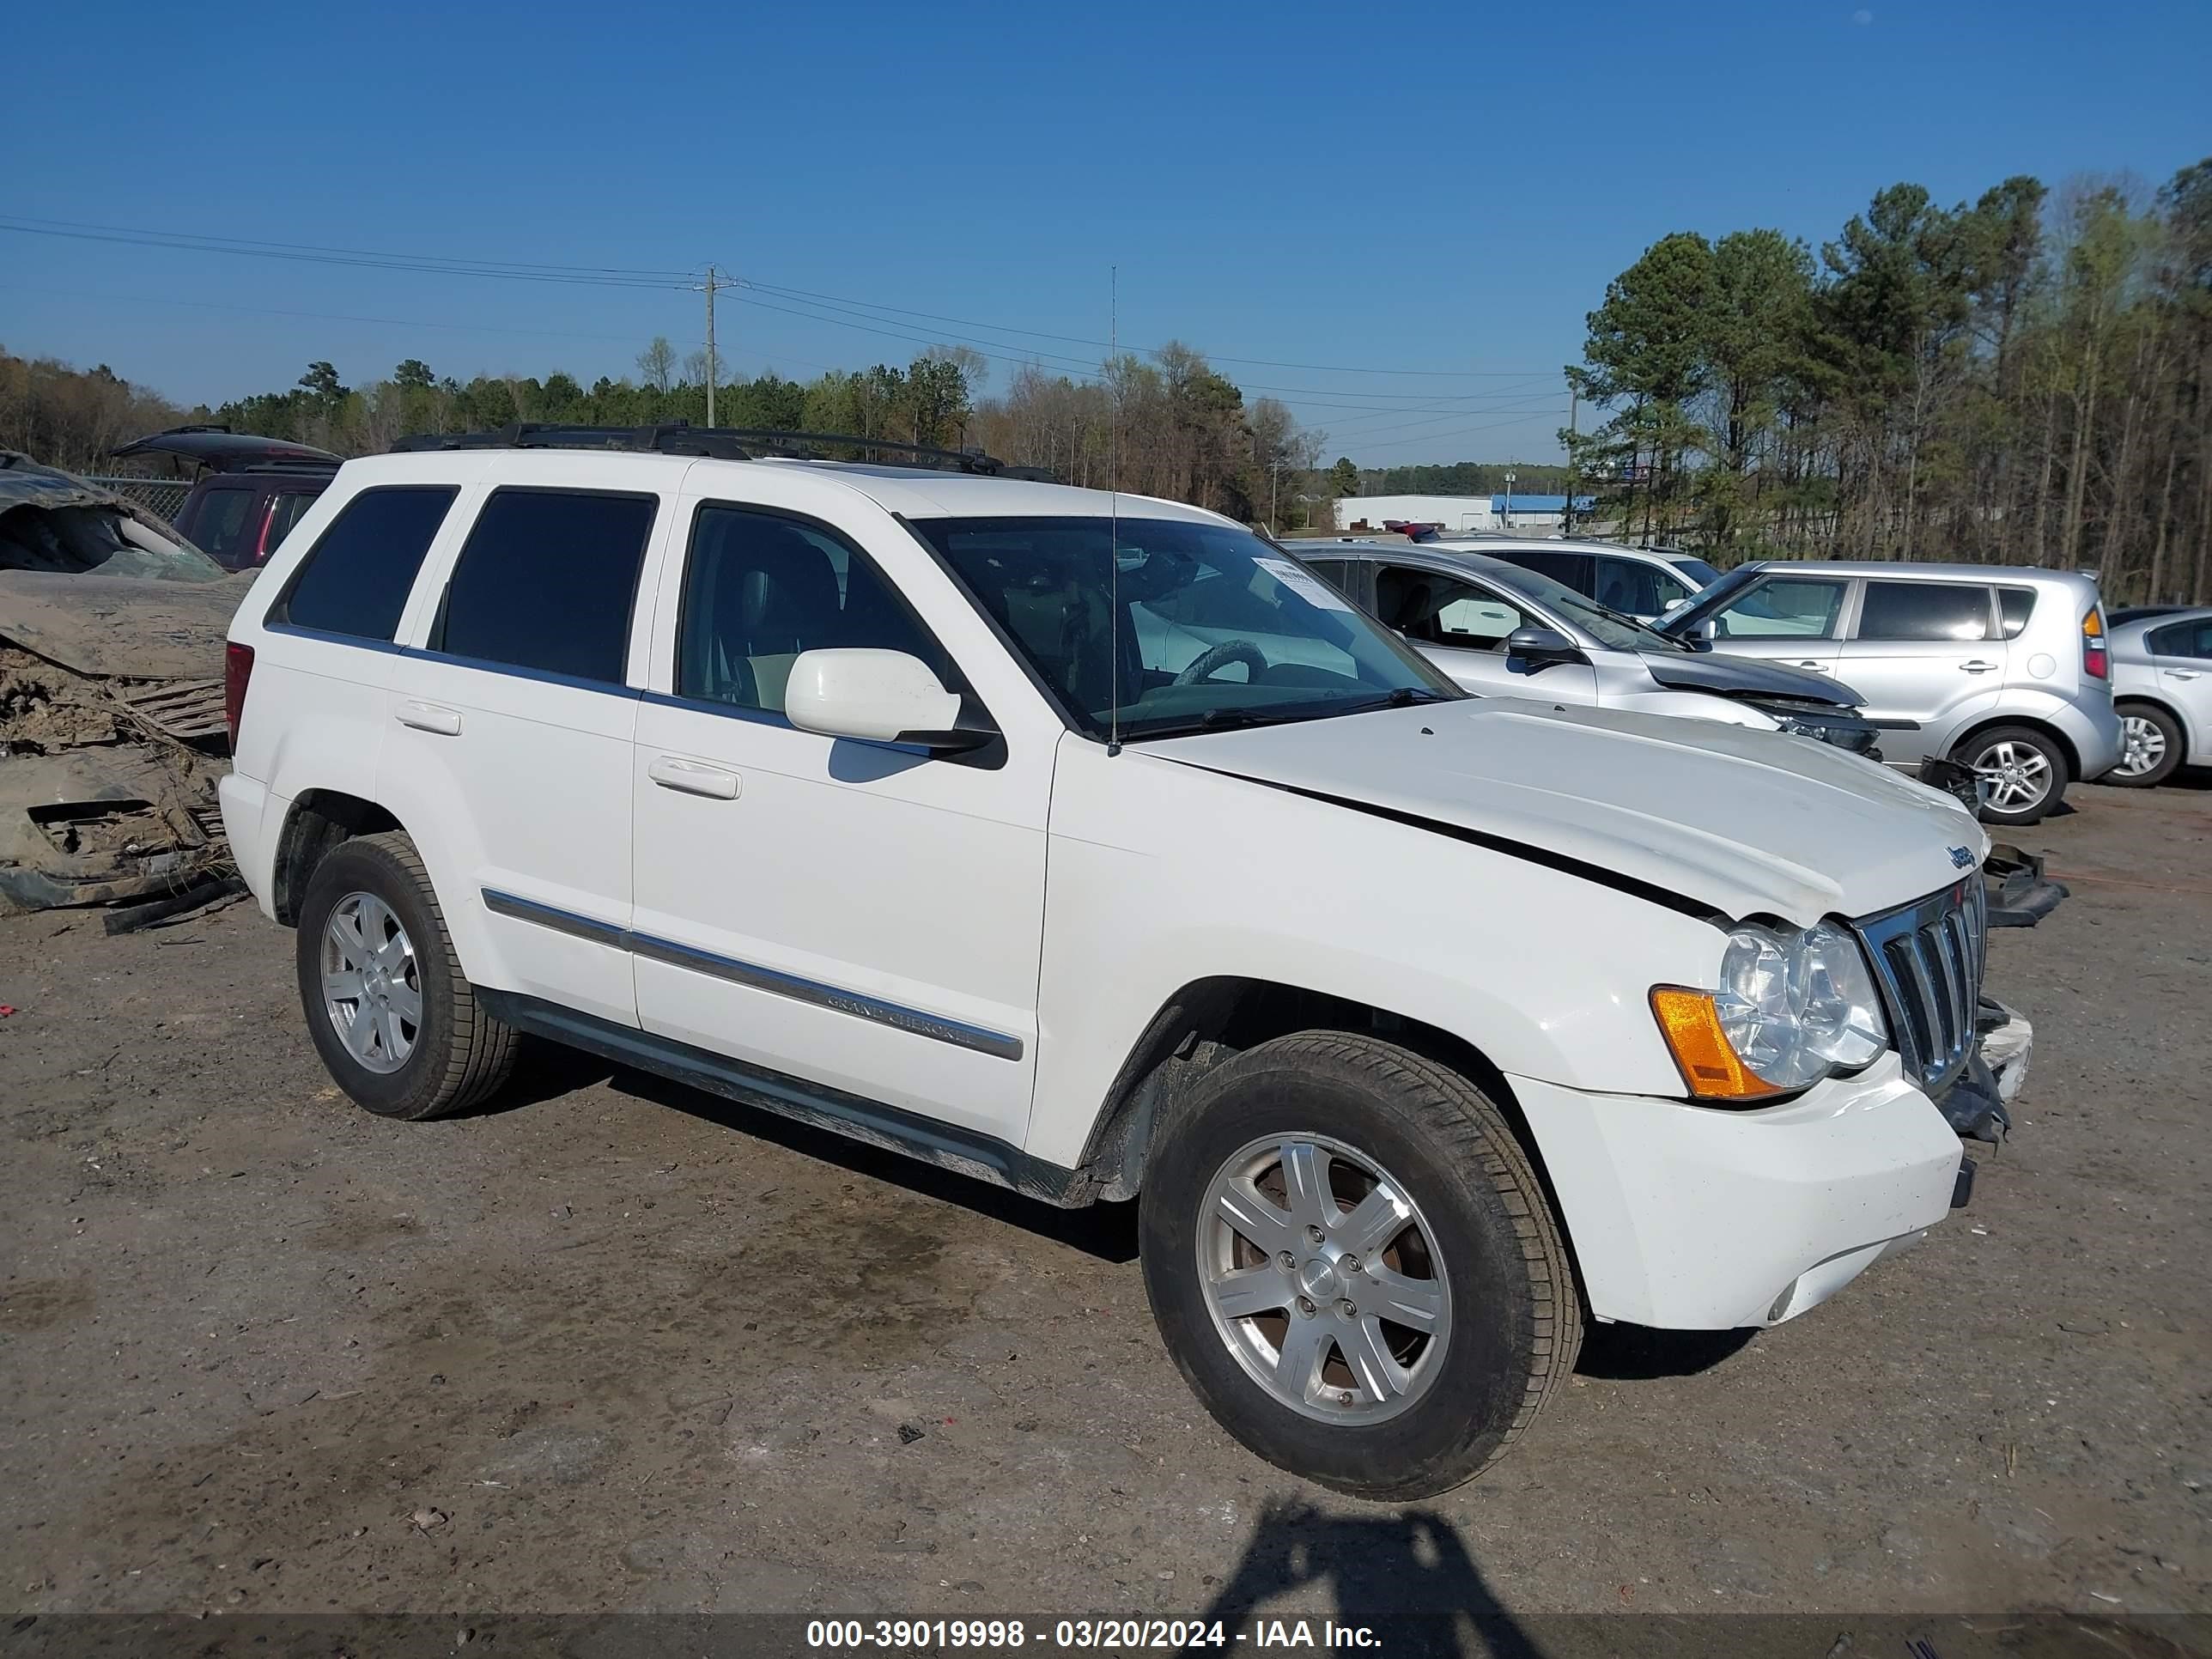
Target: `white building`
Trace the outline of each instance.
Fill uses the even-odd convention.
[[[1564,525],[1568,498],[1557,495],[1389,495],[1346,497],[1334,503],[1339,533],[1383,531],[1393,522],[1438,525],[1446,534],[1501,532],[1540,534],[1559,530]],[[1591,497],[1577,497],[1577,514],[1587,516],[1595,506]]]

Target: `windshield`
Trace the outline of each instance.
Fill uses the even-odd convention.
[[[1339,714],[1462,695],[1452,683],[1292,558],[1243,528],[1193,521],[1122,519],[1112,525],[1102,517],[917,520],[912,527],[936,549],[1051,691],[1071,722],[1092,737],[1132,739]]]
[[[1604,648],[1629,651],[1662,649],[1677,652],[1687,648],[1681,642],[1625,614],[1607,609],[1573,588],[1521,566],[1500,564],[1473,573],[1534,599],[1583,631]]]
[[[1662,618],[1657,626],[1669,639],[1680,639],[1686,630],[1726,605],[1760,574],[1761,567],[1754,564],[1740,566],[1693,595],[1688,603]]]

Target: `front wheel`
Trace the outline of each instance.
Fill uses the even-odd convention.
[[[1230,1433],[1277,1466],[1344,1492],[1385,1501],[1430,1497],[1470,1480],[1510,1446],[1571,1365],[1581,1335],[1581,1310],[1557,1227],[1526,1154],[1496,1108],[1468,1079],[1413,1053],[1364,1036],[1312,1032],[1260,1044],[1206,1076],[1151,1152],[1141,1201],[1140,1250],[1149,1297],[1166,1346],[1201,1401]]]
[[[1971,767],[1985,785],[1985,798],[1978,815],[1984,823],[2014,826],[2037,824],[2059,804],[2070,777],[2067,757],[2056,739],[2038,729],[2021,726],[2000,726],[1978,733],[1954,750],[1950,757]]]
[[[2185,746],[2184,734],[2174,718],[2164,709],[2148,702],[2123,703],[2118,709],[2124,731],[2122,759],[2102,781],[2124,787],[2148,787],[2164,781],[2180,765]]]

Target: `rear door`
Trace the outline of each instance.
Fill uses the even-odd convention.
[[[1880,740],[1883,757],[1894,764],[1911,763],[1948,750],[1951,738],[1968,720],[1997,704],[2004,677],[2006,647],[1991,586],[1983,582],[1869,578],[1865,580],[1850,636],[1842,646],[1833,672],[1862,696],[1865,716],[1879,723],[1899,722]]]
[[[1594,555],[1596,602],[1617,612],[1646,621],[1655,620],[1691,596],[1692,586],[1655,562],[1608,555]]]
[[[1821,672],[1836,673],[1838,653],[1852,580],[1844,576],[1776,572],[1749,583],[1725,606],[1711,613],[1715,649],[1734,655],[1748,656]]]
[[[1377,569],[1376,613],[1464,689],[1481,696],[1543,697],[1582,706],[1597,702],[1596,672],[1586,663],[1553,663],[1532,674],[1506,654],[1504,641],[1514,630],[1525,626],[1551,626],[1500,587],[1419,568],[1383,565]]]
[[[434,823],[442,839],[434,864],[459,878],[463,890],[441,892],[445,903],[480,907],[478,924],[495,960],[470,971],[490,983],[620,1024],[635,1024],[636,1005],[626,936],[632,912],[630,771],[639,694],[625,678],[635,596],[662,498],[655,493],[502,485],[486,493],[443,584],[425,639],[392,684],[378,793],[409,824]]]

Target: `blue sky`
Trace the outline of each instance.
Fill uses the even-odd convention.
[[[827,313],[817,302],[740,289],[717,307],[722,350],[744,373],[902,362],[927,342],[963,340],[1000,355],[994,380],[1031,350],[1096,363],[1115,265],[1125,346],[1180,338],[1208,352],[1253,395],[1278,395],[1362,464],[1555,457],[1567,362],[1608,279],[1665,232],[1771,225],[1818,244],[1883,185],[1913,179],[1954,202],[2009,175],[2130,172],[2151,186],[2212,151],[2212,8],[2200,0],[2126,0],[2114,6],[1698,0],[1675,5],[1193,6],[541,3],[222,8],[208,24],[172,6],[30,7],[9,23],[12,60],[54,68],[15,80],[0,109],[0,216],[417,255],[637,270],[721,268],[763,284],[950,319]],[[413,356],[443,373],[632,374],[635,352],[656,332],[689,350],[702,337],[699,296],[667,289],[525,283],[0,233],[0,346],[115,369],[185,403],[288,386],[313,356],[362,381]]]

